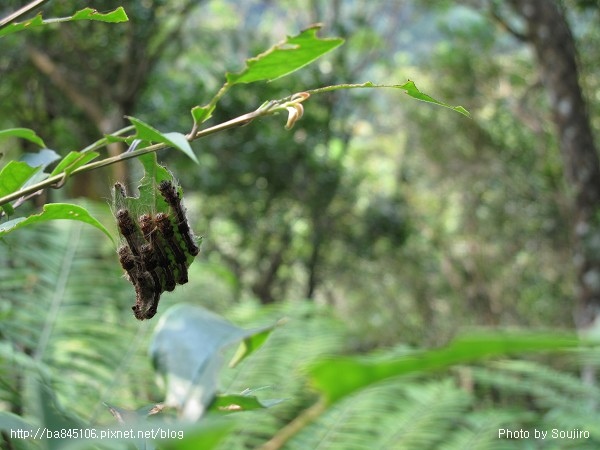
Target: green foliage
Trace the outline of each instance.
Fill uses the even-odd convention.
[[[68,17],[48,19],[44,20],[40,14],[29,20],[24,22],[11,24],[0,30],[0,37],[21,31],[44,26],[50,24],[84,20],[105,22],[112,23],[126,22],[128,18],[123,8],[119,7],[113,11],[105,13],[101,13],[91,8],[85,8]]]
[[[103,93],[95,103],[103,120],[85,119],[45,77],[31,77],[16,53],[14,69],[4,74],[8,91],[27,79],[33,106],[6,94],[5,124],[41,127],[37,133],[60,144],[62,158],[49,149],[7,163],[0,174],[0,204],[10,217],[28,196],[80,174],[135,158],[144,169],[139,197],[116,198],[134,210],[164,211],[166,206],[155,186],[176,176],[186,188],[186,201],[209,245],[195,271],[208,281],[169,295],[166,301],[187,303],[162,311],[158,321],[140,326],[130,319],[131,291],[121,278],[112,247],[78,222],[40,223],[53,219],[76,219],[95,226],[109,236],[113,217],[86,204],[46,203],[42,211],[0,224],[8,251],[0,253],[0,402],[13,412],[0,414],[0,428],[32,426],[131,426],[144,430],[173,425],[176,415],[203,419],[185,429],[185,439],[134,443],[137,448],[254,448],[296,426],[285,448],[443,448],[529,448],[532,443],[498,440],[498,428],[585,428],[594,434],[592,440],[571,442],[573,449],[599,445],[596,418],[597,389],[584,384],[561,352],[550,362],[496,360],[507,355],[570,349],[579,344],[570,334],[502,333],[471,334],[444,347],[427,351],[467,324],[565,325],[568,293],[561,254],[568,246],[559,212],[564,200],[560,185],[561,163],[553,138],[533,112],[542,104],[531,79],[529,62],[502,41],[484,17],[462,6],[435,13],[441,23],[435,31],[430,9],[412,5],[409,12],[426,16],[403,28],[385,4],[348,5],[352,18],[338,14],[339,2],[315,3],[315,9],[331,7],[332,26],[343,38],[318,38],[316,25],[262,52],[253,46],[261,39],[270,41],[282,22],[255,24],[250,14],[230,28],[243,29],[241,46],[212,16],[215,3],[194,11],[193,2],[138,2],[127,7],[133,22],[113,29],[111,36],[80,23],[54,41],[45,26],[33,32],[32,41],[67,72],[75,66],[80,93]],[[403,109],[395,96],[379,95],[383,87],[404,91],[411,98],[452,109],[463,116],[431,114],[432,109]],[[15,153],[46,143],[29,128],[11,128],[0,135],[21,139]],[[87,9],[58,21],[128,19],[121,8],[104,15]],[[287,131],[264,122],[259,133],[244,124],[278,113],[288,114]],[[355,83],[355,79],[419,79],[419,85],[451,103],[439,102],[413,84]],[[52,443],[54,447],[126,446],[124,440]],[[38,17],[2,30],[0,35],[53,22]],[[415,343],[418,349],[369,352],[370,348],[399,342]],[[186,127],[181,112],[192,107],[194,126],[188,133],[159,131]],[[233,353],[227,344],[239,344],[230,369],[221,368],[222,351]],[[246,53],[256,54],[238,74],[223,66],[243,59]],[[231,323],[196,306],[204,303],[226,312]],[[181,150],[162,154],[174,174],[157,162],[156,151],[168,148]],[[277,80],[323,57],[283,85]],[[130,145],[129,152],[103,153],[111,144]],[[597,350],[590,349],[585,363],[597,367]],[[260,308],[249,296],[281,304]],[[397,45],[384,57],[376,52],[390,41]],[[457,103],[468,103],[475,120],[463,120],[469,113]],[[360,88],[351,101],[339,91]],[[152,369],[144,349],[148,343],[156,367]],[[381,17],[396,27],[385,35]],[[439,46],[428,36],[447,33]],[[81,65],[81,55],[93,55],[87,68]],[[198,164],[180,163],[180,151]],[[134,125],[111,120],[107,110]],[[560,448],[565,442],[549,442],[542,448]],[[520,126],[535,117],[533,131]],[[411,33],[424,41],[402,42]],[[203,106],[194,106],[203,95],[211,100]],[[260,81],[248,89],[230,87]],[[212,116],[217,125],[200,128]],[[193,150],[191,141],[202,138],[202,145]],[[4,38],[11,44],[26,33]],[[417,54],[421,44],[434,50]],[[167,385],[154,386],[158,374]],[[307,297],[313,302],[281,300]],[[221,12],[220,20],[237,20]],[[214,278],[225,280],[220,291]],[[226,83],[217,89],[224,70]]]
[[[0,226],[0,238],[11,232],[27,226],[54,220],[74,220],[83,222],[93,226],[101,231],[112,240],[113,238],[109,231],[96,219],[92,217],[85,207],[72,204],[53,203],[44,205],[42,212],[26,217],[21,217],[3,222]]]
[[[319,39],[316,34],[322,26],[313,26],[290,38],[254,58],[247,60],[247,67],[242,72],[234,74],[228,73],[226,77],[228,85],[268,80],[273,81],[287,75],[309,64],[328,52],[343,44],[344,40],[339,38]]]
[[[369,362],[356,358],[346,358],[316,363],[310,370],[311,382],[332,403],[362,388],[391,377],[416,373],[425,373],[446,368],[452,365],[477,361],[490,357],[536,351],[554,351],[572,348],[578,346],[578,341],[574,336],[568,335],[545,334],[496,333],[488,335],[480,334],[458,338],[445,348],[410,354],[397,360],[378,362]],[[340,380],[338,373],[348,374]]]

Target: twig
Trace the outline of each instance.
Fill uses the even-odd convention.
[[[122,153],[116,156],[107,158],[99,161],[89,163],[74,170],[69,174],[65,172],[56,175],[0,198],[0,206],[48,187],[64,182],[68,177],[107,166],[143,155],[170,147],[167,143],[158,143],[138,150]],[[260,117],[269,115],[286,108],[289,103],[296,103],[304,100],[309,97],[305,95],[297,98],[290,96],[280,100],[267,102],[254,111],[243,115],[223,123],[196,132],[185,137],[191,141],[219,132],[245,125]],[[99,140],[97,146],[93,145],[85,149],[89,151],[90,147],[95,148],[107,141]],[[125,128],[117,132],[122,133]]]
[[[321,399],[304,411],[297,417],[276,433],[274,437],[260,447],[259,450],[277,450],[283,447],[287,441],[321,415],[326,410],[326,403],[324,399]]]
[[[0,29],[10,24],[18,19],[24,15],[37,8],[47,2],[49,0],[34,0],[8,16],[0,20]]]

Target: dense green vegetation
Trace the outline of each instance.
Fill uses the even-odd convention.
[[[185,439],[134,441],[135,448],[312,449],[597,448],[600,443],[596,373],[600,360],[593,341],[594,325],[581,326],[581,291],[593,284],[578,264],[580,188],[567,173],[572,164],[556,115],[551,87],[526,35],[527,25],[517,8],[493,0],[429,2],[170,1],[120,2],[110,0],[90,6],[110,15],[14,29],[0,26],[0,130],[12,130],[0,135],[0,198],[50,180],[39,194],[0,203],[0,441],[7,449],[126,447],[125,440],[23,439],[10,434],[16,429],[182,429]],[[189,282],[163,294],[156,317],[140,323],[131,315],[136,293],[125,279],[115,250],[124,242],[117,232],[112,189],[117,180],[133,192],[143,178],[152,182],[130,206],[136,214],[167,211],[154,186],[166,176],[147,150],[156,149],[158,163],[168,168],[181,187],[190,225],[202,240],[201,251],[189,268]],[[600,11],[594,2],[566,0],[555,3],[570,25],[576,47],[581,90],[596,143],[600,126],[597,71]],[[44,18],[73,16],[73,2],[54,0],[40,8]],[[245,117],[250,123],[218,131],[211,127]],[[501,430],[530,432],[524,440],[498,437]],[[0,6],[2,18],[23,5],[11,0]],[[75,220],[42,220],[36,216],[45,206],[47,217],[77,216]],[[468,110],[439,107],[422,94]],[[396,88],[351,88],[367,81]],[[546,440],[534,439],[536,429],[548,432]],[[15,227],[14,218],[31,217]],[[552,430],[571,434],[552,438]],[[293,95],[311,91],[310,99]]]

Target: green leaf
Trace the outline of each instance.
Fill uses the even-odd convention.
[[[418,100],[444,107],[451,109],[467,117],[471,117],[470,113],[462,106],[453,106],[437,100],[419,90],[413,81],[410,80],[403,84],[387,85],[375,84],[371,82],[367,82],[359,84],[342,84],[329,86],[306,91],[311,95],[343,89],[378,88],[391,88],[404,90],[406,94]]]
[[[72,21],[85,20],[98,21],[110,23],[128,22],[128,17],[123,7],[119,7],[111,12],[105,13],[100,13],[96,10],[91,8],[86,8],[75,13],[71,18]]]
[[[227,73],[226,78],[229,85],[267,80],[271,81],[289,74],[307,65],[342,44],[344,40],[340,38],[319,39],[316,34],[321,25],[314,25],[296,36],[290,37],[261,54],[246,61],[247,67],[239,73]]]
[[[230,412],[235,411],[245,411],[268,408],[282,402],[282,400],[261,401],[255,396],[239,394],[225,394],[223,395],[217,395],[210,407],[211,410]]]
[[[199,163],[189,143],[183,134],[174,132],[168,133],[162,133],[139,119],[128,116],[127,117],[135,127],[137,133],[135,138],[153,142],[159,142],[178,149],[184,153],[189,157],[197,164]]]
[[[28,165],[27,163],[18,161],[10,161],[0,172],[0,198],[19,190],[34,174],[40,170],[40,167],[35,168]],[[8,215],[11,215],[14,211],[10,204],[0,206]]]
[[[139,157],[138,160],[143,166],[144,170],[144,174],[139,186],[139,198],[134,198],[130,201],[138,205],[131,209],[138,212],[142,207],[148,209],[148,207],[155,212],[168,212],[169,208],[163,197],[158,192],[157,186],[164,180],[174,181],[171,173],[164,167],[158,164],[156,154],[153,152]]]
[[[218,374],[222,365],[222,353],[223,349],[244,339],[255,332],[242,329],[211,312],[196,306],[179,304],[170,308],[161,318],[153,336],[150,352],[157,372],[164,378],[167,392],[165,404],[178,408],[186,420],[197,420],[212,402],[218,386]]]
[[[71,151],[62,159],[49,176],[53,176],[64,172],[68,176],[75,170],[93,160],[100,155],[98,152],[86,152],[84,153],[76,151]]]
[[[20,189],[30,177],[34,175],[40,168],[31,167],[31,166],[24,162],[18,161],[10,161],[0,172],[0,197],[10,194]]]
[[[90,215],[86,209],[77,205],[60,203],[53,203],[44,205],[43,211],[38,214],[25,217],[20,217],[0,224],[0,238],[11,232],[23,227],[52,220],[75,220],[87,223],[95,227],[101,231],[113,241],[113,238],[109,231],[96,219]]]
[[[579,340],[573,335],[518,333],[474,334],[457,339],[444,348],[427,351],[421,351],[395,360],[374,362],[354,357],[344,357],[317,362],[309,368],[309,377],[313,386],[322,392],[328,402],[333,403],[365,387],[389,378],[414,373],[422,374],[446,368],[458,364],[471,363],[488,358],[527,352],[562,350],[579,346]]]
[[[44,142],[33,130],[25,128],[15,128],[11,129],[0,130],[0,138],[12,136],[28,140],[28,141],[32,142],[41,147],[46,147]]]
[[[192,108],[191,113],[194,120],[194,123],[199,124],[203,123],[211,117],[212,111],[215,109],[214,104],[212,107],[208,106],[200,107],[202,106],[196,106]]]
[[[19,416],[12,413],[1,411],[0,414],[0,430],[7,432],[9,435],[11,430],[34,430],[38,427],[35,427],[31,424],[27,422]]]
[[[270,326],[270,327],[258,330],[243,339],[229,364],[229,367],[234,367],[264,344],[272,332],[275,326]]]
[[[108,13],[99,13],[98,11],[91,8],[86,8],[77,12],[73,16],[60,18],[55,18],[44,20],[40,14],[31,19],[24,22],[11,24],[0,30],[0,37],[25,30],[39,27],[54,23],[85,20],[108,22],[112,23],[125,22],[129,20],[123,8],[120,7]]]

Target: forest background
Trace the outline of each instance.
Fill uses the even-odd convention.
[[[392,84],[414,80],[421,90],[449,104],[467,107],[472,118],[414,100],[395,90],[332,91],[307,100],[304,117],[290,130],[283,129],[283,117],[272,117],[192,143],[200,165],[194,166],[183,153],[163,149],[157,156],[180,181],[193,230],[203,237],[201,253],[190,268],[189,283],[163,296],[156,319],[140,324],[130,314],[134,292],[123,276],[112,242],[95,229],[76,222],[61,222],[19,230],[7,236],[0,254],[0,339],[2,343],[0,407],[21,416],[33,415],[24,381],[28,365],[14,354],[26,355],[46,368],[60,404],[87,423],[110,424],[112,417],[102,401],[134,409],[163,399],[146,351],[161,315],[178,302],[202,306],[244,327],[264,326],[285,317],[262,348],[238,368],[222,373],[220,385],[229,392],[268,386],[266,397],[288,399],[267,410],[247,412],[222,448],[252,448],[266,441],[313,402],[299,368],[320,357],[337,354],[369,354],[376,359],[444,345],[466,329],[539,329],[593,333],[600,288],[592,256],[597,228],[600,181],[595,146],[600,130],[599,5],[592,1],[545,2],[567,20],[575,47],[562,50],[578,64],[562,79],[586,104],[575,103],[583,129],[585,153],[571,152],[550,72],[562,73],[560,61],[544,61],[541,45],[526,34],[535,28],[518,5],[540,2],[448,1],[145,1],[122,3],[110,0],[92,6],[104,12],[124,5],[130,20],[120,25],[95,22],[68,23],[4,37],[0,59],[0,128],[24,127],[34,129],[61,156],[128,124],[124,116],[135,116],[162,130],[188,130],[190,108],[211,98],[221,85],[224,73],[242,70],[244,60],[316,22],[324,24],[319,35],[343,37],[346,44],[298,72],[270,83],[236,86],[220,102],[211,119],[219,123],[255,109],[265,101],[322,86],[369,81]],[[594,448],[600,439],[600,427],[590,421],[600,398],[594,379],[599,355],[591,352],[573,357],[540,357],[497,361],[377,386],[350,399],[289,441],[289,448],[317,448],[310,439],[319,439],[323,448],[441,448],[463,448],[467,439],[476,448],[504,444],[496,438],[499,427],[591,430],[591,438],[568,441],[572,448]],[[63,190],[47,190],[19,208],[33,213],[42,203],[67,201],[84,205],[116,235],[110,189],[118,179],[133,190],[143,172],[135,159],[70,179]],[[1,164],[38,150],[27,141],[0,140]],[[71,15],[73,2],[53,1],[43,7],[44,17]],[[13,0],[2,3],[2,17],[22,5]],[[116,142],[107,149],[116,155],[127,148]],[[564,448],[565,441],[554,441],[541,448]]]

